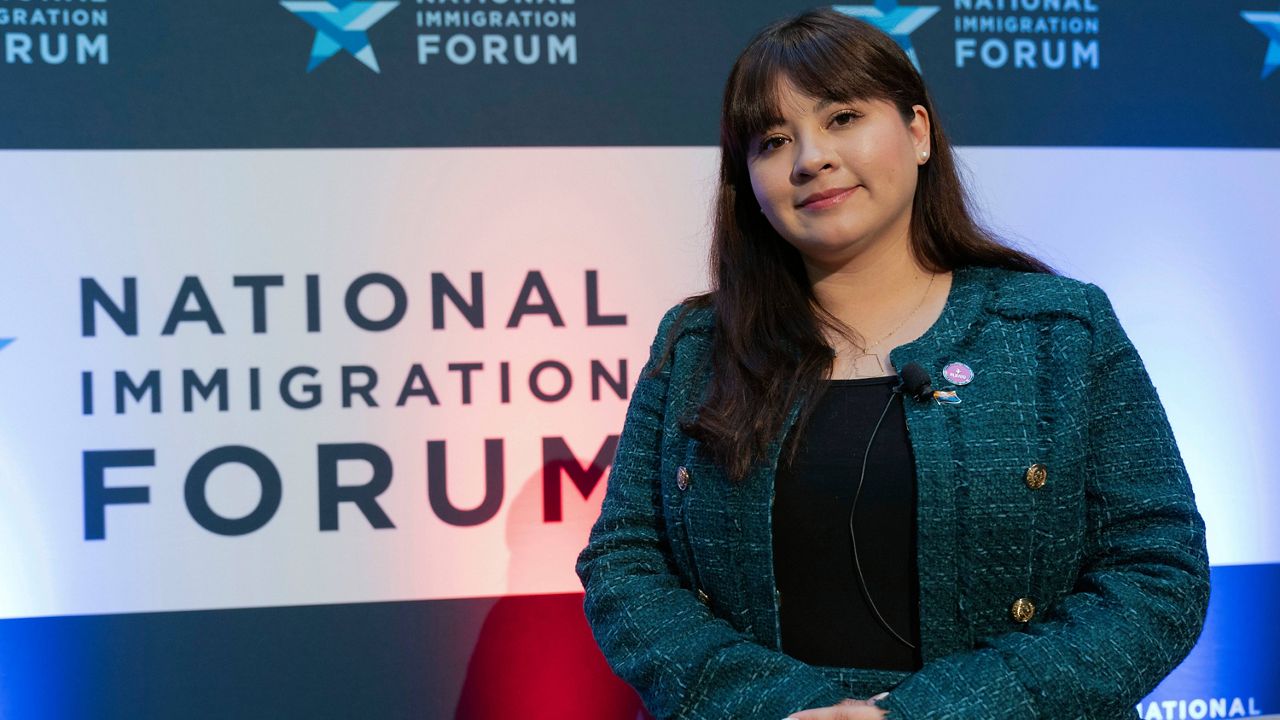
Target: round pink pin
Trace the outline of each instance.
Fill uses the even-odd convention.
[[[974,375],[972,369],[964,363],[958,362],[953,362],[943,367],[943,375],[947,380],[956,385],[966,385],[972,381]]]

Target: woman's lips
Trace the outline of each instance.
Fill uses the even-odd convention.
[[[856,186],[839,191],[835,194],[810,201],[799,205],[799,209],[806,210],[818,210],[828,208],[838,204],[843,201],[857,190]]]

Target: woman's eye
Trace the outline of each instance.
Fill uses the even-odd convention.
[[[780,136],[775,135],[766,138],[761,141],[758,148],[760,152],[766,152],[782,145],[785,140]]]
[[[858,113],[851,111],[843,111],[833,116],[831,123],[834,125],[841,126],[850,124],[859,117],[860,117]]]

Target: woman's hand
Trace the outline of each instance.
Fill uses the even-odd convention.
[[[873,700],[863,700],[847,699],[834,706],[805,710],[788,716],[787,720],[881,720],[886,717],[884,711],[876,707]]]

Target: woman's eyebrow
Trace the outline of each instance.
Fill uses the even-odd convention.
[[[771,130],[785,124],[786,120],[781,114],[776,114],[772,113],[767,116],[760,118],[757,129],[750,133],[750,135],[758,135],[766,133]]]

